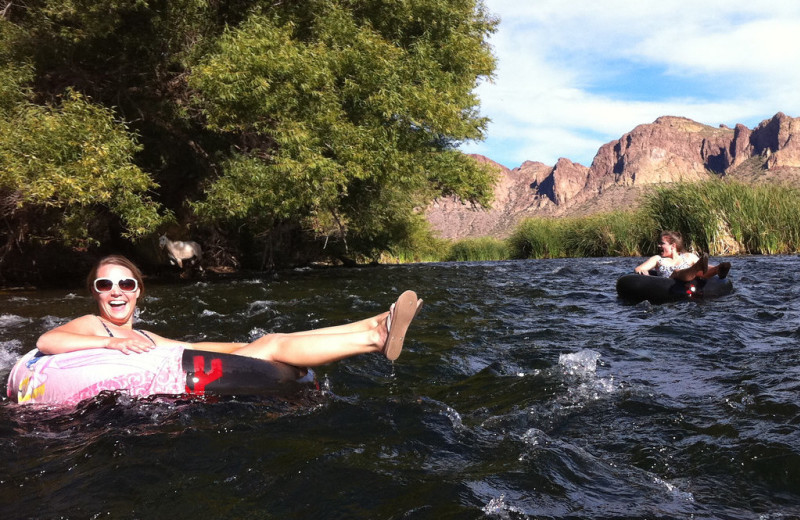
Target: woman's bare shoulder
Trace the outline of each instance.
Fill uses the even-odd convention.
[[[101,321],[100,317],[94,314],[87,314],[74,319],[70,322],[86,323],[90,323],[100,325]]]

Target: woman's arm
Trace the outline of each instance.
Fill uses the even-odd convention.
[[[95,348],[105,348],[119,350],[125,353],[135,352],[136,353],[145,352],[153,348],[152,344],[144,338],[110,337],[97,316],[91,315],[86,315],[59,326],[41,335],[37,341],[36,346],[42,354],[55,354]]]
[[[660,256],[656,255],[651,257],[647,260],[635,268],[635,272],[639,274],[645,275],[649,275],[649,271],[657,266],[658,261]]]

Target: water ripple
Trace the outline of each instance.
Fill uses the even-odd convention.
[[[138,317],[142,326],[169,337],[247,340],[269,332],[284,332],[330,325],[383,312],[402,289],[414,287],[427,303],[407,336],[403,357],[392,365],[376,355],[350,359],[317,369],[323,392],[289,401],[237,399],[203,403],[160,399],[136,400],[117,394],[103,395],[67,413],[0,403],[0,517],[101,517],[439,518],[770,519],[800,517],[800,348],[800,273],[797,256],[733,258],[734,293],[718,300],[657,305],[620,303],[613,290],[616,277],[633,269],[639,259],[563,259],[290,271],[268,276],[218,282],[152,285]],[[0,302],[0,377],[8,373],[13,357],[29,349],[42,331],[92,308],[88,297],[56,292],[28,292]]]

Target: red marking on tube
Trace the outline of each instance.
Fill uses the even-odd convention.
[[[194,387],[190,388],[187,384],[186,389],[187,394],[204,394],[206,385],[222,377],[223,373],[222,359],[211,359],[211,372],[205,372],[205,364],[203,356],[194,356],[193,360],[194,366],[194,373],[193,377]]]

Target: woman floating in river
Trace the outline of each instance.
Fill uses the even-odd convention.
[[[400,355],[406,331],[422,304],[413,291],[404,291],[387,312],[353,323],[308,331],[285,334],[267,334],[250,343],[212,342],[189,343],[166,338],[152,332],[133,328],[133,318],[137,302],[143,293],[142,275],[138,268],[125,257],[115,255],[102,258],[91,272],[86,282],[99,308],[99,315],[84,315],[41,335],[34,350],[17,363],[9,377],[8,394],[19,402],[40,402],[72,404],[105,390],[125,390],[134,395],[179,394],[189,389],[186,379],[184,352],[192,350],[204,353],[227,354],[298,367],[318,366],[360,354],[381,353],[392,361]],[[201,365],[199,376],[209,376]],[[44,370],[49,365],[57,366],[60,370]],[[53,388],[66,383],[73,388]],[[109,357],[108,350],[117,352]],[[116,370],[123,365],[126,370]]]
[[[653,256],[635,268],[636,274],[649,275],[651,270],[655,270],[659,276],[667,277],[683,281],[690,281],[696,278],[702,278],[706,279],[716,276],[725,279],[732,265],[728,262],[722,262],[717,266],[708,266],[708,255],[704,253],[699,259],[694,253],[684,251],[683,240],[680,232],[670,231],[664,231],[660,234],[659,241],[660,254]]]

